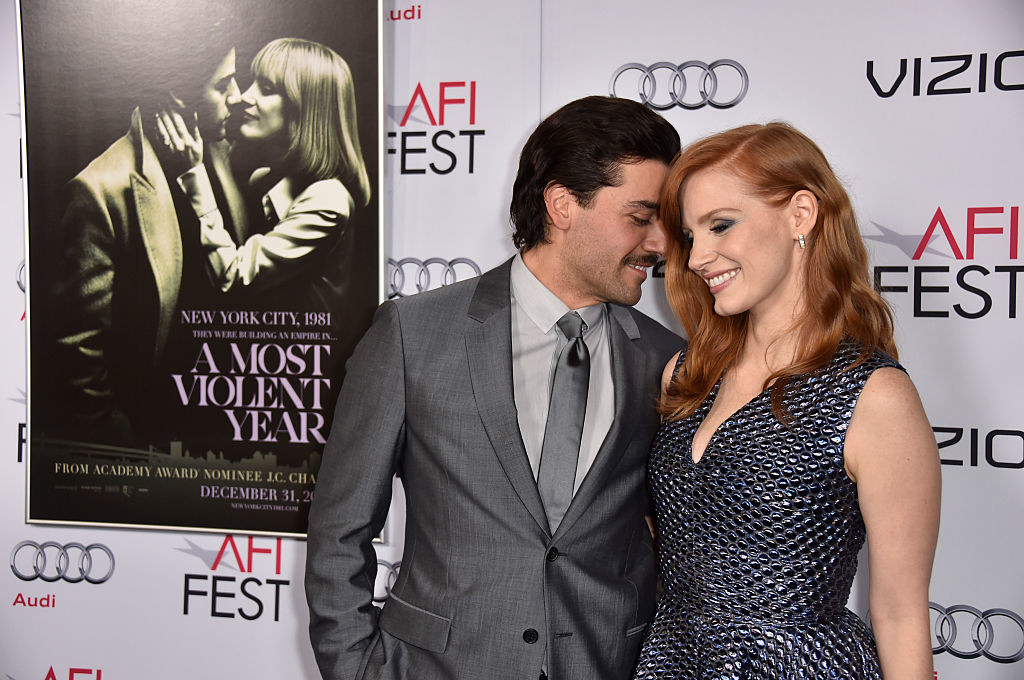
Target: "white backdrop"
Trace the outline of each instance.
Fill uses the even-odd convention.
[[[520,145],[540,118],[577,96],[608,93],[613,72],[625,64],[735,61],[746,74],[746,95],[739,70],[726,64],[714,67],[719,86],[711,102],[737,102],[727,109],[701,103],[699,65],[683,69],[690,86],[678,104],[664,111],[686,142],[733,125],[775,119],[791,121],[819,142],[850,191],[882,285],[897,314],[901,358],[918,386],[942,447],[944,489],[942,527],[931,591],[934,619],[949,611],[935,663],[940,680],[1006,680],[1024,678],[1024,661],[997,662],[1024,649],[1021,518],[1024,512],[1024,423],[1022,416],[1024,264],[1020,208],[1024,203],[1024,4],[1016,0],[935,0],[926,4],[867,0],[857,3],[774,2],[691,3],[674,1],[551,0],[547,2],[483,4],[465,0],[385,3],[385,237],[389,259],[386,295],[408,295],[449,281],[498,264],[512,253],[506,212]],[[0,546],[11,552],[13,567],[0,578],[0,676],[17,680],[212,677],[318,678],[306,638],[302,575],[305,543],[291,539],[25,525],[21,428],[25,405],[23,233],[15,15],[12,0],[4,0],[0,14],[0,199],[8,225],[0,234],[0,268],[9,278],[0,288],[0,332],[2,336],[0,430],[7,431],[8,453],[0,457]],[[31,546],[12,553],[22,541],[106,546],[115,564],[97,547],[90,577],[103,583],[23,580],[14,572],[31,575]],[[379,595],[401,554],[403,511],[399,495],[380,553]],[[641,307],[672,326],[658,279],[649,282]],[[617,96],[639,98],[640,71],[630,69],[615,82]],[[670,104],[671,70],[657,69],[654,104]],[[863,614],[863,587],[851,603]]]

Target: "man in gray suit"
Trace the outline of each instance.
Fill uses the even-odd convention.
[[[654,604],[655,552],[646,522],[645,466],[648,449],[659,420],[654,410],[663,365],[682,345],[682,340],[630,306],[638,302],[646,270],[662,256],[668,239],[658,219],[658,201],[668,164],[679,148],[678,134],[662,117],[632,101],[590,96],[567,105],[543,121],[524,146],[510,206],[519,255],[478,278],[382,305],[349,363],[318,480],[309,525],[306,582],[312,644],[324,679],[423,678],[592,680],[629,678]],[[377,565],[372,542],[386,521],[394,474],[401,476],[407,499],[405,547],[400,574],[380,612],[371,603]],[[589,367],[578,387],[565,390],[559,372]],[[578,404],[578,426],[565,424],[566,404]],[[570,459],[548,439],[572,439]]]

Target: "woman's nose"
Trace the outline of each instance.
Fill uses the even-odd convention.
[[[257,89],[256,83],[252,83],[248,89],[238,95],[238,101],[242,102],[250,106],[255,100]]]
[[[688,261],[688,267],[693,271],[698,272],[714,260],[714,255],[710,248],[707,248],[703,240],[692,236]]]

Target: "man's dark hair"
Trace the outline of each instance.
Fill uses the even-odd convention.
[[[599,96],[589,96],[567,104],[543,120],[527,141],[522,151],[510,208],[510,217],[514,226],[513,241],[516,247],[524,251],[546,241],[547,215],[544,198],[544,190],[553,182],[566,187],[582,207],[588,207],[599,188],[621,184],[620,165],[652,159],[670,163],[680,148],[679,134],[663,117],[639,103],[630,100]]]

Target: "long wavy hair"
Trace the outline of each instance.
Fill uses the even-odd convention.
[[[812,140],[785,122],[742,126],[702,139],[681,152],[672,163],[661,197],[661,217],[669,236],[665,284],[669,304],[682,323],[691,342],[684,361],[659,404],[659,411],[668,419],[679,419],[694,413],[732,362],[739,356],[748,333],[749,313],[721,317],[714,312],[714,300],[705,281],[687,267],[691,245],[682,233],[681,187],[697,171],[712,168],[726,169],[748,185],[750,193],[769,205],[780,209],[799,190],[808,190],[819,200],[818,215],[813,229],[806,234],[804,308],[792,327],[797,339],[795,361],[771,374],[765,381],[775,416],[782,422],[789,421],[783,405],[786,387],[795,376],[810,373],[827,365],[844,339],[853,341],[860,348],[859,364],[877,349],[897,358],[891,309],[871,285],[867,256],[850,199],[821,150]]]
[[[353,77],[345,60],[328,47],[316,42],[294,38],[282,38],[270,42],[259,51],[252,62],[253,77],[260,76],[282,89],[287,100],[290,144],[285,159],[287,170],[313,181],[332,178],[338,178],[353,197],[357,206],[365,206],[370,200],[370,182],[359,143]]]

